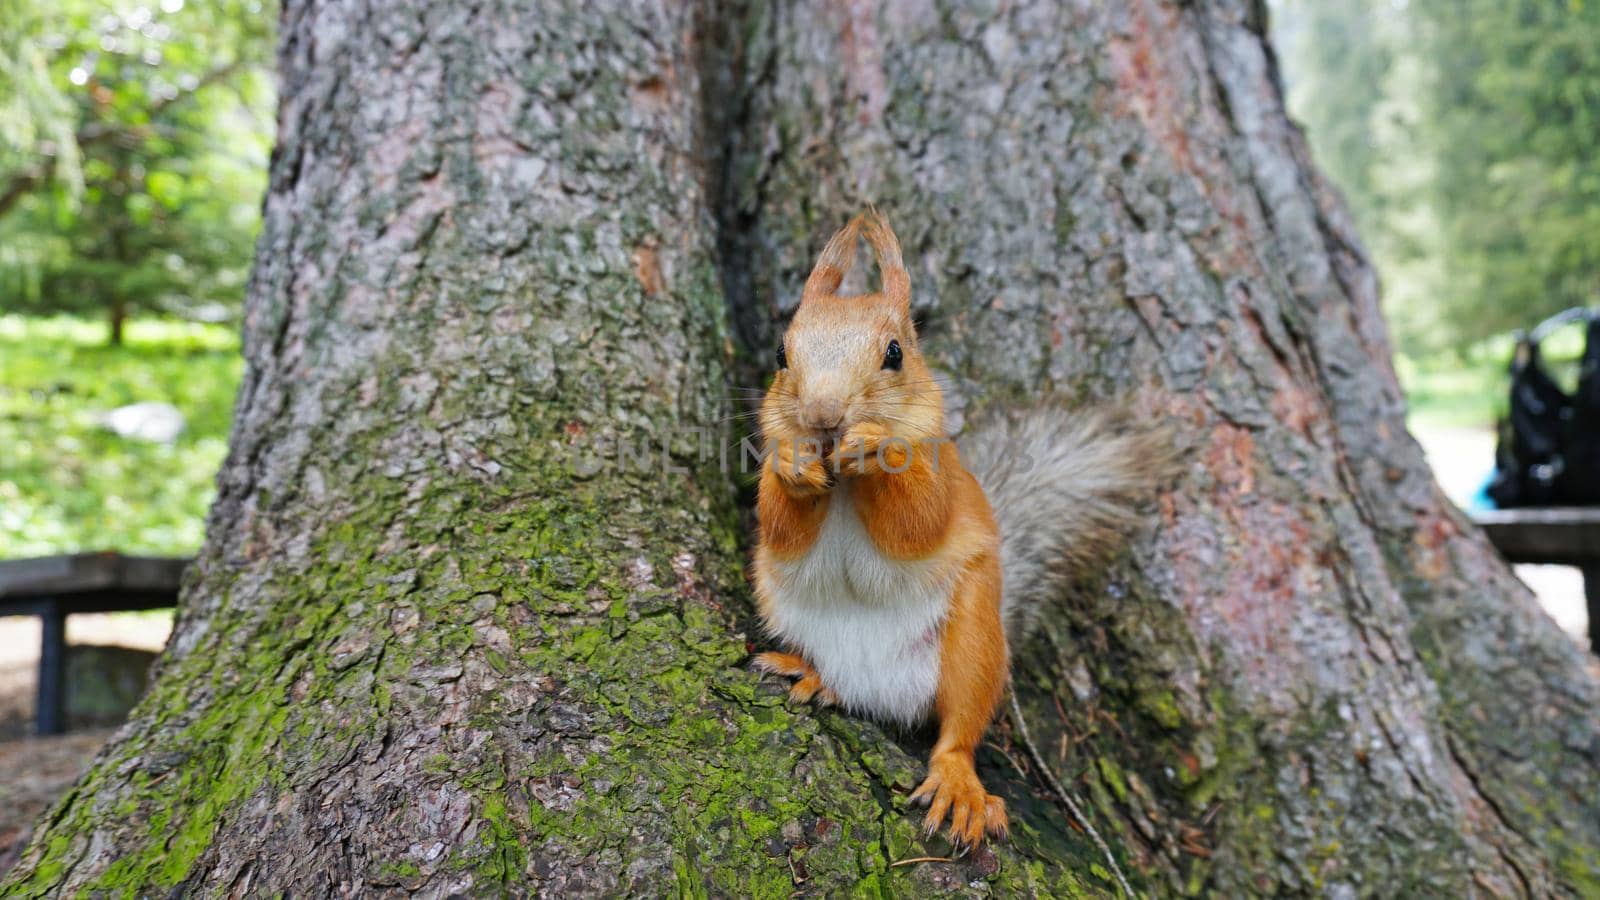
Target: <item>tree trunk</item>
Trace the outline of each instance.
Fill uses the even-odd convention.
[[[782,895],[1113,894],[1117,883],[1100,853],[1059,808],[1009,727],[996,726],[979,769],[1014,810],[1012,839],[951,863],[942,839],[921,840],[906,806],[928,736],[893,734],[836,712],[793,708],[740,667],[752,640],[737,488],[686,422],[729,444],[730,384],[754,382],[818,242],[868,200],[889,213],[905,244],[929,352],[947,369],[966,420],[1052,394],[1174,421],[1190,463],[1124,558],[1054,605],[1039,636],[1014,649],[1018,694],[1037,750],[1089,812],[1135,886],[1154,894],[1542,895],[1600,890],[1600,691],[1583,658],[1436,487],[1404,423],[1369,264],[1283,109],[1261,5],[1242,1],[1084,5],[925,3],[786,5],[323,3],[289,2],[283,9],[281,128],[246,324],[247,373],[208,535],[152,692],[72,794],[46,819],[5,889],[23,897],[78,891],[199,894],[548,893]]]
[[[133,228],[126,202],[132,190],[128,169],[119,169],[117,178],[114,184],[119,202],[115,206],[115,220],[109,230],[109,241],[112,260],[125,270],[133,263],[127,247],[129,229]],[[125,326],[128,314],[127,288],[115,279],[111,285],[108,315],[108,345],[114,349],[123,346]]]
[[[119,288],[112,296],[109,310],[108,335],[109,347],[120,347],[124,341],[124,330],[127,314],[125,298]]]

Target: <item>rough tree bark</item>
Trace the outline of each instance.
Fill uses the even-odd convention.
[[[1018,692],[1039,750],[1091,811],[1135,885],[1154,894],[1541,895],[1600,891],[1600,692],[1580,653],[1439,493],[1404,423],[1368,261],[1284,110],[1259,2],[768,4],[284,3],[280,129],[246,328],[247,375],[206,543],[153,691],[74,791],[47,817],[5,890],[23,897],[96,890],[145,894],[602,893],[756,895],[1109,894],[1116,888],[1096,849],[1067,822],[1003,725],[979,763],[1016,813],[1013,839],[958,862],[893,863],[943,853],[903,809],[927,736],[893,734],[833,712],[793,709],[741,668],[750,629],[737,488],[681,425],[704,424],[717,444],[732,439],[730,384],[753,384],[817,241],[869,199],[890,213],[904,241],[931,352],[949,372],[966,420],[1041,394],[1124,404],[1177,423],[1191,463],[1126,556],[1054,606],[1041,635],[1016,650]],[[617,445],[656,448],[649,471],[572,464]]]

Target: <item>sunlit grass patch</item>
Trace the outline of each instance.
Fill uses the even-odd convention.
[[[1397,374],[1407,398],[1411,423],[1432,426],[1492,428],[1506,413],[1510,389],[1509,364],[1516,346],[1512,335],[1501,335],[1478,342],[1465,350],[1419,357],[1397,354],[1395,361]],[[1584,350],[1584,332],[1581,327],[1571,326],[1558,329],[1541,342],[1540,353],[1547,372],[1569,393],[1576,391],[1579,364]]]
[[[225,326],[141,319],[128,323],[123,347],[106,346],[106,327],[102,321],[66,316],[47,317],[0,316],[0,558],[100,549],[157,554],[186,554],[200,546],[204,516],[213,494],[213,479],[224,455],[234,397],[242,369],[236,332]],[[103,417],[111,409],[143,401],[175,405],[185,418],[185,428],[170,445],[122,437],[104,428]]]

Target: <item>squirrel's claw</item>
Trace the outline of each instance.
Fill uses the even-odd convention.
[[[842,476],[855,477],[886,469],[893,472],[904,471],[908,463],[909,442],[894,438],[886,428],[875,423],[858,423],[844,433],[834,454],[835,464]]]
[[[909,802],[912,806],[925,808],[929,806],[938,787],[940,780],[937,774],[931,772],[914,792],[909,796]]]
[[[985,823],[986,833],[991,837],[1001,839],[1008,837],[1009,831],[1009,822],[1003,799],[990,794],[985,811]]]
[[[820,686],[812,700],[816,705],[820,706],[831,707],[838,706],[840,702],[838,695],[831,689],[824,686]]]
[[[835,694],[824,686],[819,676],[813,672],[802,677],[791,687],[789,695],[792,700],[801,703],[811,702],[815,700],[821,705],[832,705],[838,700]]]
[[[931,836],[943,824],[948,814],[950,821],[949,837],[956,849],[971,848],[982,842],[985,836],[1002,837],[1008,832],[1008,821],[1004,801],[986,791],[969,765],[935,758],[930,764],[930,775],[911,796],[910,802],[915,805],[929,803],[929,810],[923,820],[924,833]]]

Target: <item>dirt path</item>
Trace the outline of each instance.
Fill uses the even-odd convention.
[[[0,874],[14,864],[31,831],[32,823],[76,781],[111,733],[111,729],[83,730],[56,737],[40,738],[31,735],[40,637],[39,621],[32,617],[0,617],[0,734],[10,739],[0,739]],[[71,644],[119,645],[141,650],[160,651],[171,628],[171,614],[140,613],[132,614],[83,615],[68,617],[67,636]]]
[[[46,810],[75,782],[111,733],[110,729],[79,732],[53,738],[28,738],[0,743],[0,772],[7,773],[0,781],[0,874],[14,865],[30,834],[33,821]]]

